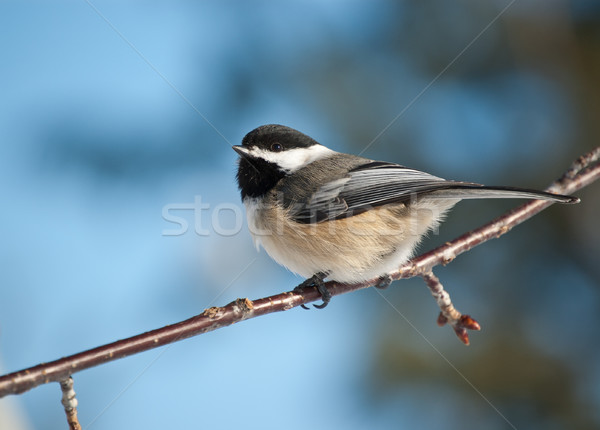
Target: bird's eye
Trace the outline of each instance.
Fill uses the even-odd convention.
[[[276,142],[271,144],[270,149],[275,152],[279,152],[283,150],[283,146],[280,143]]]

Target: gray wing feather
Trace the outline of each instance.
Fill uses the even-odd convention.
[[[293,213],[294,218],[301,222],[318,222],[358,214],[370,208],[394,202],[408,201],[423,193],[444,189],[459,184],[468,184],[449,181],[417,170],[390,163],[374,162],[359,167],[350,171],[346,176],[327,183],[318,188],[312,195],[305,204],[298,206]]]
[[[312,223],[332,220],[361,213],[371,208],[391,203],[407,203],[426,194],[428,198],[445,199],[500,198],[523,198],[548,200],[566,203],[575,203],[579,200],[575,197],[556,195],[541,191],[510,187],[491,187],[469,182],[449,181],[424,172],[385,162],[370,162],[352,169],[345,176],[323,184],[307,199],[301,204],[297,204],[291,214],[297,222]]]

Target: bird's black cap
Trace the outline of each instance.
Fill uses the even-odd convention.
[[[274,143],[279,143],[283,150],[307,147],[318,144],[314,139],[292,128],[286,126],[275,124],[271,124],[258,127],[247,134],[242,141],[242,146],[247,147],[255,146],[269,151]]]

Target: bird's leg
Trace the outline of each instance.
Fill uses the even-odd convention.
[[[316,287],[318,291],[321,295],[323,303],[319,305],[312,305],[318,309],[322,309],[327,306],[331,299],[331,294],[325,286],[323,281],[326,277],[328,273],[319,272],[304,281],[296,287],[294,288],[293,292],[301,292],[302,289],[308,287]],[[309,308],[302,303],[301,307],[308,310]]]
[[[393,280],[390,275],[385,275],[380,277],[378,283],[374,285],[377,289],[385,289],[389,287]]]

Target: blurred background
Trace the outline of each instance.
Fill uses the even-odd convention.
[[[401,163],[450,179],[539,188],[558,178],[574,159],[600,143],[600,3],[593,0],[444,1],[124,2],[99,1],[0,2],[0,193],[0,363],[4,374],[178,321],[241,297],[257,298],[292,289],[301,280],[256,251],[240,216],[243,212],[234,177],[237,156],[229,147],[258,125],[275,122],[295,127],[333,149]],[[471,347],[462,346],[449,327],[436,327],[437,307],[421,279],[398,282],[380,295],[373,288],[335,298],[325,311],[297,309],[256,319],[74,375],[82,427],[95,430],[122,428],[310,428],[583,429],[600,427],[600,231],[597,227],[600,183],[577,194],[583,199],[579,206],[553,206],[499,240],[486,243],[436,271],[459,309],[475,317],[484,329],[471,335]],[[66,427],[58,383],[0,400],[0,429],[53,429]],[[475,227],[519,203],[514,201],[470,201],[459,204],[442,227],[421,246],[422,252]],[[186,231],[163,217],[165,207],[188,224]]]

